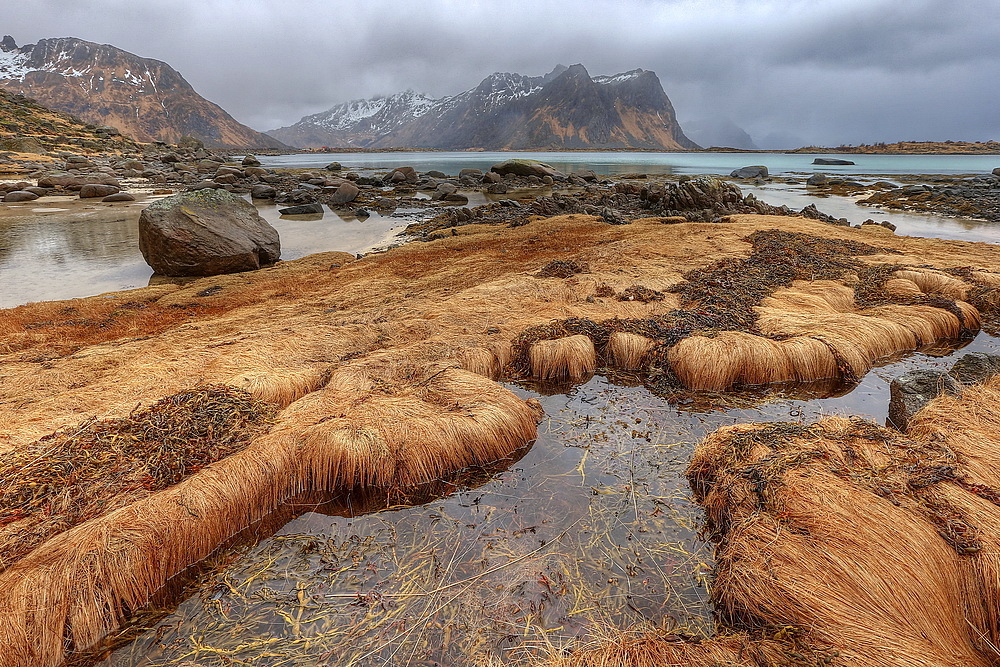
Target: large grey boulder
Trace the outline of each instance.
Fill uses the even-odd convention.
[[[815,158],[812,164],[817,165],[855,165],[855,162],[849,160],[833,158]]]
[[[496,164],[491,167],[492,172],[502,175],[511,174],[524,177],[531,176],[536,176],[539,178],[546,176],[550,176],[555,180],[566,181],[566,176],[561,172],[550,165],[536,160],[526,159],[511,159]]]
[[[768,178],[769,176],[768,168],[763,165],[756,165],[752,166],[746,166],[735,170],[731,172],[730,177],[742,179]]]
[[[139,220],[139,246],[144,258],[156,273],[173,276],[202,276],[253,270],[278,261],[280,254],[280,243],[277,231],[260,216],[254,206],[242,198],[224,190],[204,189],[170,196],[150,204],[142,213]]]
[[[890,400],[888,419],[891,425],[901,431],[905,431],[911,418],[930,401],[945,392],[954,394],[959,392],[959,386],[954,377],[943,371],[920,369],[905,373],[890,382]]]
[[[330,202],[331,205],[338,205],[351,202],[356,199],[360,192],[359,188],[354,184],[348,181],[344,181],[339,186],[331,197]]]

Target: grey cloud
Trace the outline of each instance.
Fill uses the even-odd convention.
[[[173,64],[198,91],[256,129],[271,129],[344,101],[411,88],[437,97],[470,88],[495,70],[540,75],[559,63],[583,62],[592,74],[606,74],[639,67],[656,70],[681,119],[726,115],[757,138],[776,132],[798,135],[810,143],[834,144],[909,139],[986,139],[1000,136],[996,81],[1000,71],[1000,19],[976,0],[759,0],[662,0],[507,2],[428,0],[422,2],[289,0],[284,2],[221,0],[161,0],[155,4],[121,0],[98,0],[81,7],[54,0],[28,0],[5,10],[4,30],[23,44],[44,37],[68,35],[110,44]]]

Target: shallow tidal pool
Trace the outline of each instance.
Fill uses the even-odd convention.
[[[546,412],[536,443],[494,470],[474,471],[420,492],[405,503],[391,505],[383,498],[299,499],[212,560],[188,589],[156,616],[146,617],[81,664],[121,667],[194,664],[210,667],[226,665],[422,665],[519,664],[627,629],[711,634],[715,628],[709,601],[713,546],[698,537],[702,516],[683,475],[696,442],[722,425],[767,421],[811,421],[831,414],[852,414],[885,423],[890,380],[913,368],[947,368],[965,351],[1000,353],[1000,339],[983,333],[960,349],[941,347],[885,361],[853,387],[816,386],[725,395],[703,394],[677,401],[655,395],[643,387],[615,384],[600,375],[563,393],[547,395],[512,386],[520,395],[540,398]]]

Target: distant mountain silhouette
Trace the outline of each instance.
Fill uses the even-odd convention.
[[[681,131],[672,106],[655,73],[639,69],[611,76],[591,77],[582,64],[569,67],[559,66],[545,76],[533,77],[499,72],[484,79],[477,87],[451,97],[434,99],[409,91],[390,96],[349,102],[304,118],[293,125],[268,131],[271,136],[296,147],[352,147],[375,148],[402,147],[444,149],[585,149],[622,148],[679,150],[699,148]]]

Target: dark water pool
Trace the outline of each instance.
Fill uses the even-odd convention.
[[[858,415],[883,423],[887,414],[889,380],[912,368],[949,367],[962,352],[1000,352],[1000,339],[983,333],[963,347],[930,349],[883,363],[854,387],[797,387],[785,392],[701,395],[688,405],[675,405],[638,386],[621,386],[599,376],[562,394],[546,395],[515,387],[518,394],[540,398],[546,413],[537,442],[504,470],[487,471],[442,495],[414,505],[402,505],[366,513],[348,498],[322,506],[291,508],[278,524],[297,514],[258,543],[229,551],[178,606],[144,630],[133,630],[134,640],[91,664],[120,667],[180,664],[188,660],[207,667],[226,665],[463,665],[493,657],[506,665],[604,635],[611,628],[666,627],[701,635],[714,629],[709,597],[712,550],[697,534],[703,518],[683,475],[696,441],[721,426],[745,422],[810,421],[832,414]]]

